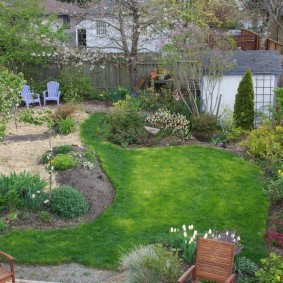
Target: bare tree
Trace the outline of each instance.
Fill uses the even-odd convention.
[[[85,19],[96,23],[96,25],[103,24],[108,28],[103,38],[101,36],[99,43],[97,41],[95,47],[103,51],[120,52],[127,62],[130,75],[130,79],[132,92],[137,92],[138,74],[137,65],[139,52],[145,51],[143,52],[149,51],[146,44],[153,40],[150,31],[150,27],[154,21],[149,10],[153,8],[150,4],[151,1],[135,0],[130,0],[126,1],[122,0],[115,0],[111,1],[101,0],[94,3],[89,3],[86,12]]]
[[[280,17],[282,13],[283,9],[283,0],[242,0],[243,8],[247,10],[252,21],[257,23],[260,22],[259,30],[260,38],[260,49],[265,49],[266,41],[269,36],[270,36],[271,32],[271,26],[272,22],[276,22],[276,23],[282,30],[283,26],[281,21],[280,23]]]

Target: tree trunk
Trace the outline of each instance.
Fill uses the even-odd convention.
[[[130,57],[129,62],[129,66],[128,64],[130,74],[131,92],[133,95],[137,94],[138,88],[138,79],[137,62],[137,54],[134,54]]]

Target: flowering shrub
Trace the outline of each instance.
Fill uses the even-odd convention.
[[[19,92],[25,82],[22,74],[16,75],[6,69],[2,68],[0,71],[0,139],[3,138],[7,123],[11,113],[15,110],[20,101],[19,100]]]
[[[190,137],[190,133],[189,126],[190,128],[190,123],[186,118],[185,116],[178,113],[179,114],[173,114],[171,113],[167,110],[159,110],[153,114],[150,114],[146,119],[149,124],[156,127],[164,129],[168,129],[172,131],[175,134],[184,138],[188,138]]]
[[[256,277],[258,277],[260,283],[273,283],[278,282],[282,283],[283,281],[283,261],[282,257],[275,255],[277,254],[271,253],[269,256],[269,258],[265,258],[261,260],[262,265],[263,265],[256,273]]]
[[[240,236],[235,233],[237,232],[231,232],[227,231],[218,233],[217,231],[210,229],[205,233],[199,234],[197,230],[195,230],[193,224],[187,226],[184,224],[181,229],[172,227],[170,228],[169,243],[170,247],[180,251],[182,257],[188,264],[192,264],[195,260],[196,251],[197,245],[197,241],[198,237],[202,237],[212,239],[235,243],[236,247],[235,254],[236,256],[242,249],[242,245],[238,242],[240,242]]]

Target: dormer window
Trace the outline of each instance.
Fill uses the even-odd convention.
[[[106,27],[107,23],[103,21],[99,21],[95,22],[97,23],[97,35],[105,35],[106,33]]]

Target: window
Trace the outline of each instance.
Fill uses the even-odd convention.
[[[77,32],[77,38],[78,46],[81,47],[87,46],[86,35],[86,29],[78,29]]]
[[[106,34],[106,22],[101,21],[97,21],[97,35],[102,35]]]
[[[68,15],[60,15],[59,14],[58,19],[60,19],[60,20],[65,26],[65,27],[69,29],[70,27],[70,19]]]

